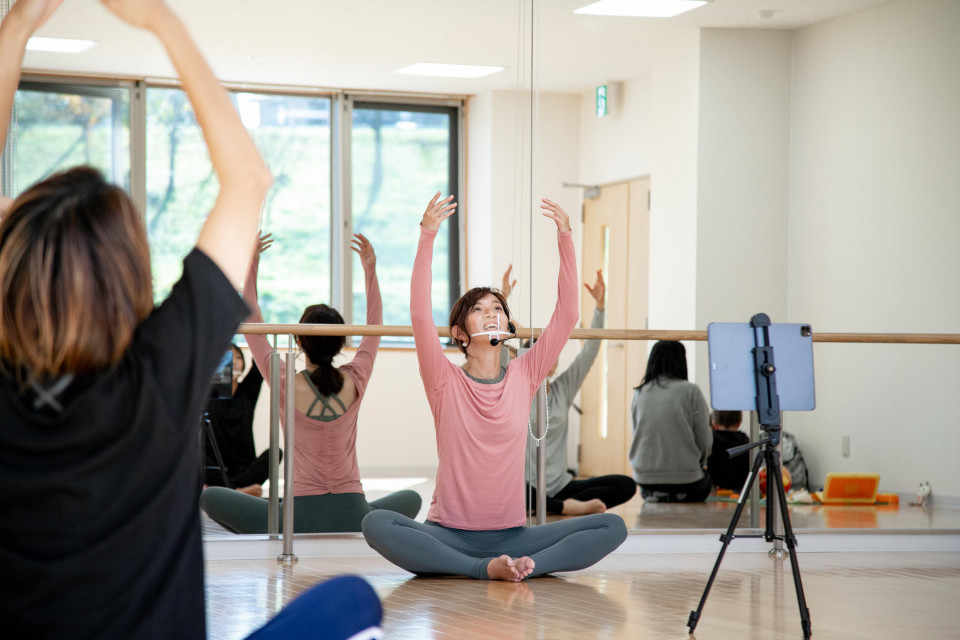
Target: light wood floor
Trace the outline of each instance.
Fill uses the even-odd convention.
[[[728,527],[735,505],[721,502],[691,505],[645,503],[638,497],[615,510],[636,533],[616,552],[588,570],[510,584],[455,578],[417,579],[372,553],[355,533],[332,540],[320,535],[297,543],[304,551],[297,566],[285,570],[273,559],[207,561],[207,603],[209,636],[213,639],[240,639],[265,622],[291,599],[313,584],[342,573],[360,574],[372,584],[383,601],[385,637],[406,640],[476,639],[481,638],[555,640],[591,638],[627,638],[639,640],[676,640],[689,638],[686,625],[690,611],[696,608],[721,546],[715,535]],[[923,508],[902,504],[898,507],[791,506],[791,517],[800,545],[799,561],[814,639],[931,640],[960,638],[960,509],[948,506]],[[723,561],[695,634],[701,640],[802,638],[800,619],[789,561],[768,558],[765,543],[752,546],[760,552],[737,552],[750,543],[735,540]],[[215,523],[207,523],[208,558],[230,557],[238,536],[217,536]],[[948,539],[954,542],[936,547],[947,551],[919,551],[926,543],[895,546],[893,531],[910,532],[916,540]],[[841,552],[823,553],[816,539],[818,531],[854,541],[840,547]],[[658,546],[647,542],[671,530],[663,552],[633,552]],[[307,557],[307,550],[328,544],[334,545],[331,557]],[[432,479],[414,487],[425,496],[423,519],[432,489]],[[208,540],[224,540],[212,553]],[[377,490],[369,490],[369,500],[379,497]],[[883,551],[847,551],[850,547]],[[749,526],[746,512],[740,525]],[[882,541],[881,547],[863,541]]]
[[[207,565],[208,626],[211,639],[240,639],[264,622],[291,598],[313,584],[343,572],[363,575],[374,587],[383,601],[387,639],[544,639],[625,638],[651,640],[687,638],[687,616],[697,605],[716,555],[698,554],[614,554],[588,570],[511,584],[455,578],[417,579],[377,557],[302,559],[296,567],[284,570],[273,560],[211,561]],[[960,553],[800,553],[798,557],[815,639],[927,640],[960,638]],[[695,633],[699,640],[745,638],[764,640],[803,637],[789,561],[772,559],[761,553],[726,554]]]

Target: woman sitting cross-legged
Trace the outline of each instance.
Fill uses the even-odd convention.
[[[537,389],[556,360],[577,321],[577,277],[569,220],[562,208],[548,200],[543,200],[544,215],[557,223],[561,261],[557,306],[541,337],[531,349],[502,368],[500,362],[500,347],[489,336],[504,334],[510,312],[501,293],[487,288],[473,288],[456,302],[450,316],[451,334],[468,360],[461,368],[448,360],[443,353],[432,316],[431,291],[431,263],[434,239],[441,222],[455,212],[452,196],[441,200],[438,192],[423,215],[411,286],[411,315],[420,371],[435,423],[439,459],[436,486],[426,523],[418,523],[400,514],[376,511],[363,518],[363,533],[370,546],[396,565],[421,576],[441,574],[513,581],[553,572],[578,570],[592,565],[619,546],[627,536],[623,519],[613,514],[596,514],[535,527],[524,527],[524,461],[530,405]]]
[[[302,336],[296,338],[306,357],[307,369],[296,376],[295,391],[294,500],[294,532],[359,532],[363,517],[372,510],[387,509],[413,517],[420,511],[421,497],[414,491],[402,490],[368,503],[362,489],[356,455],[357,418],[381,339],[371,335],[363,338],[352,361],[337,368],[332,363],[345,344],[345,336]],[[210,487],[203,492],[200,505],[210,517],[228,529],[240,533],[263,533],[267,532],[268,500],[219,487]],[[382,324],[382,304],[376,273],[376,257],[371,243],[361,234],[355,234],[352,248],[359,256],[364,270],[367,295],[367,324]],[[272,242],[267,235],[261,237],[244,286],[244,298],[252,310],[251,321],[262,322],[256,286],[260,255]],[[299,323],[344,324],[343,318],[335,309],[323,304],[306,307]],[[246,335],[257,367],[268,379],[271,348],[264,335]],[[281,417],[285,416],[285,370],[280,369],[280,395]]]

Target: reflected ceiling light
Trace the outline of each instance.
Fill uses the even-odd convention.
[[[41,37],[31,37],[28,41],[26,48],[29,51],[51,52],[62,53],[78,53],[86,50],[94,46],[97,42],[88,40]]]
[[[599,0],[599,1],[574,11],[577,14],[630,17],[672,17],[708,4],[707,0]]]
[[[433,63],[418,63],[398,70],[397,73],[426,76],[454,78],[480,78],[504,70],[504,67],[498,66],[466,65]]]

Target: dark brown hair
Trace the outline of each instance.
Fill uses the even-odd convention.
[[[711,415],[711,419],[712,423],[720,427],[727,429],[735,428],[739,427],[742,421],[742,411],[714,410]]]
[[[144,223],[127,194],[118,187],[108,184],[96,169],[81,166],[55,175],[34,185],[16,199],[0,226],[0,279],[4,298],[0,307],[0,361],[19,374],[25,370],[36,377],[54,377],[69,373],[84,375],[117,363],[131,342],[136,326],[152,312],[153,304],[149,249]]]
[[[497,289],[486,287],[476,287],[468,291],[455,302],[449,316],[449,325],[452,330],[456,326],[467,336],[466,341],[467,346],[464,346],[461,340],[453,340],[464,355],[471,341],[466,325],[466,320],[470,310],[477,301],[489,294],[494,295],[502,306],[507,322],[511,316],[506,300],[501,292]]]
[[[311,380],[323,396],[329,396],[338,393],[342,388],[344,383],[343,374],[332,365],[332,360],[342,350],[346,340],[346,336],[328,336],[302,335],[297,337],[299,344],[312,363],[318,367],[310,375]],[[307,307],[300,318],[299,323],[330,324],[345,324],[341,314],[335,309],[325,304],[315,304]]]
[[[683,380],[688,380],[688,371],[684,344],[678,341],[663,340],[655,343],[648,358],[646,371],[640,385],[634,389],[639,390],[648,384],[657,382],[660,386],[664,386],[661,378],[671,378]]]

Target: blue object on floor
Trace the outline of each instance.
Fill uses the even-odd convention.
[[[290,603],[261,628],[248,636],[246,640],[261,640],[309,638],[319,640],[340,640],[382,637],[380,626],[382,619],[382,609],[380,601],[372,587],[360,577],[347,575],[336,577],[312,587]]]

